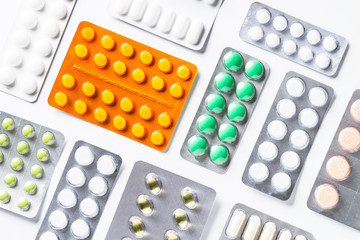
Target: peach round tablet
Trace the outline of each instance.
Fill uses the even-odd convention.
[[[339,134],[338,141],[340,145],[345,151],[350,152],[355,152],[359,150],[360,144],[360,133],[356,128],[352,127],[345,127]]]
[[[351,116],[353,119],[355,121],[359,123],[360,123],[360,99],[358,99],[351,105],[350,112]]]
[[[348,161],[345,157],[341,156],[332,156],[328,161],[326,165],[326,171],[329,176],[333,179],[339,181],[341,181],[345,179],[349,176],[351,169],[351,167]]]
[[[329,184],[323,184],[319,186],[318,186],[315,191],[315,200],[319,207],[321,207],[323,209],[328,210],[332,209],[338,204],[339,200],[339,194],[337,190],[333,185]]]

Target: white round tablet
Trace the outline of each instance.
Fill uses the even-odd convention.
[[[33,8],[34,10],[38,11],[43,9],[45,5],[46,0],[29,0],[29,6]]]
[[[74,155],[74,157],[77,163],[82,166],[88,166],[93,163],[94,159],[95,158],[93,153],[89,147],[87,146],[80,146],[76,151]]]
[[[313,106],[318,107],[323,107],[328,101],[328,94],[326,90],[324,88],[320,87],[315,87],[311,89],[310,90],[308,96],[310,102]]]
[[[48,40],[44,39],[39,39],[34,43],[36,51],[42,56],[45,57],[49,56],[52,52],[52,48],[53,49],[51,44]]]
[[[268,134],[272,139],[277,140],[281,140],[286,136],[287,132],[287,127],[284,122],[283,122],[280,120],[274,120],[268,124],[267,129]]]
[[[328,54],[324,53],[319,53],[315,58],[315,62],[318,67],[322,69],[326,69],[330,66],[331,60]]]
[[[59,240],[56,234],[52,233],[54,232],[47,231],[47,232],[42,233],[39,239],[40,240]]]
[[[298,130],[294,130],[290,135],[289,139],[292,146],[294,148],[298,150],[302,150],[306,148],[309,144],[310,140],[308,133],[303,130],[297,129]]]
[[[338,43],[336,39],[330,36],[328,36],[324,38],[323,43],[323,47],[329,52],[331,52],[338,48]]]
[[[304,46],[299,49],[299,53],[298,53],[301,60],[306,63],[312,61],[314,56],[313,52],[312,51],[309,47],[305,46]]]
[[[75,187],[80,187],[84,185],[86,180],[86,177],[82,170],[76,167],[72,167],[68,172],[67,171],[66,178],[69,184]]]
[[[21,20],[22,25],[27,29],[35,29],[38,24],[38,19],[35,13],[28,11],[30,12],[25,12],[22,16],[20,22]]]
[[[266,161],[270,161],[274,160],[277,156],[278,154],[278,150],[277,146],[273,143],[268,141],[264,141],[266,142],[261,143],[258,148],[258,153],[260,158]]]
[[[64,19],[67,15],[67,9],[65,4],[60,1],[53,1],[50,7],[50,12],[55,18],[59,20]]]
[[[97,202],[91,198],[85,198],[80,204],[80,210],[82,214],[86,217],[92,218],[98,215],[99,211],[99,206]]]
[[[287,40],[283,42],[282,49],[285,54],[289,56],[295,54],[297,50],[297,46],[295,42],[291,40]]]
[[[259,40],[263,39],[264,35],[264,33],[262,29],[261,28],[257,26],[255,26],[251,27],[248,31],[248,36],[249,36],[251,40],[255,41],[259,41]]]
[[[97,162],[97,168],[100,173],[107,176],[111,175],[115,172],[116,168],[116,164],[114,159],[112,156],[108,155],[104,155],[100,157]]]
[[[6,52],[5,57],[6,61],[9,65],[13,67],[17,67],[21,65],[23,61],[23,55],[21,51],[17,49],[10,49],[10,50]]]
[[[286,29],[288,24],[287,20],[284,16],[278,15],[280,16],[276,16],[273,20],[273,27],[278,31],[282,31]]]
[[[77,197],[75,193],[72,190],[68,189],[63,189],[58,195],[57,201],[58,199],[59,204],[65,208],[71,208],[75,206],[77,202]]]
[[[260,183],[264,181],[268,178],[269,174],[269,170],[267,166],[265,164],[261,163],[255,163],[251,165],[249,169],[249,177],[255,181],[255,182]]]
[[[76,219],[71,225],[71,232],[76,239],[86,239],[90,234],[90,228],[88,224],[88,223],[81,219]]]
[[[0,68],[0,81],[2,84],[6,86],[10,86],[14,84],[16,79],[16,76],[14,70],[8,67],[4,67],[6,68]]]
[[[54,210],[50,215],[48,220],[50,225],[51,225],[53,229],[57,230],[61,230],[65,228],[68,224],[68,220],[67,216],[63,212],[59,210]]]
[[[279,173],[277,173],[272,177],[271,182],[272,187],[278,192],[282,193],[283,192],[287,191],[291,186],[291,179],[288,174],[281,172]]]
[[[108,187],[106,181],[103,177],[98,176],[94,176],[89,182],[89,188],[91,192],[92,193],[97,196],[102,196],[106,194],[108,189]]]
[[[304,127],[307,128],[311,129],[317,126],[319,121],[319,116],[317,112],[314,109],[310,108],[305,108],[300,112],[298,117],[299,121],[299,124]]]
[[[266,44],[271,48],[275,48],[279,46],[280,44],[280,39],[278,35],[274,33],[269,33],[266,37]]]
[[[290,34],[295,38],[300,38],[304,33],[304,28],[302,24],[298,23],[293,23],[290,28]]]
[[[25,30],[19,30],[14,33],[13,40],[16,45],[21,48],[25,48],[29,46],[31,39],[30,34]]]
[[[256,14],[256,18],[259,23],[264,24],[268,23],[270,21],[271,15],[269,11],[267,9],[263,8],[263,9],[258,10]]]
[[[47,36],[51,38],[55,38],[59,36],[60,32],[60,28],[58,23],[56,21],[52,20],[45,21],[42,28],[44,32]]]
[[[297,169],[299,167],[300,163],[300,158],[298,154],[292,151],[287,151],[283,153],[280,159],[281,164],[284,169],[289,171],[293,171]]]
[[[306,36],[307,40],[311,45],[315,45],[319,43],[321,39],[321,35],[319,31],[317,30],[311,29],[313,30],[308,31],[308,32]]]
[[[30,72],[31,72],[35,75],[39,76],[43,74],[45,70],[45,65],[42,59],[39,57],[33,56],[35,57],[32,57],[31,61],[27,61],[27,66]]]
[[[21,83],[21,88],[23,92],[29,95],[30,95],[34,94],[37,90],[38,89],[36,80],[34,78],[30,77],[26,77],[22,79],[20,85]]]
[[[302,79],[301,79],[297,77],[291,77],[286,83],[286,87],[287,93],[291,96],[296,98],[301,97],[304,93],[305,89],[305,85]]]
[[[280,116],[285,119],[290,119],[295,116],[296,112],[296,106],[294,102],[292,100],[288,99],[283,99],[278,102],[276,110],[279,115]]]

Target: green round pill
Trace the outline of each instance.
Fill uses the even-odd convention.
[[[30,206],[30,203],[28,199],[26,198],[22,198],[18,200],[18,206],[21,210],[25,211],[29,210]]]
[[[54,137],[53,133],[49,132],[45,132],[42,137],[42,140],[45,145],[53,145],[55,142],[55,135]]]
[[[252,80],[258,80],[263,77],[264,72],[264,68],[262,64],[258,61],[254,60],[251,60],[245,64],[245,73],[248,78]]]
[[[25,141],[20,141],[17,145],[17,149],[18,153],[24,155],[28,153],[30,149],[29,144]]]
[[[7,174],[4,179],[5,183],[10,187],[15,187],[17,183],[17,179],[15,175],[11,174]]]
[[[221,124],[218,131],[218,136],[221,141],[229,144],[233,142],[237,139],[237,131],[234,125],[227,123],[223,123],[225,124]]]
[[[231,71],[236,72],[240,69],[242,68],[243,64],[243,60],[242,56],[238,53],[233,51],[229,51],[229,52],[225,54],[223,58],[223,62],[226,68]]]
[[[38,148],[37,154],[37,156],[36,154],[38,160],[42,162],[45,162],[49,160],[49,154],[48,150],[47,150],[44,148],[40,148],[39,150]]]
[[[43,175],[43,170],[41,166],[37,165],[33,165],[31,168],[31,175],[35,178],[41,178]]]
[[[23,166],[23,162],[22,159],[18,158],[19,157],[14,157],[11,161],[11,163],[10,164],[12,169],[16,171],[18,171],[22,170]]]
[[[9,131],[13,130],[15,127],[15,123],[13,119],[9,117],[5,118],[4,118],[2,122],[2,126],[4,130]]]
[[[227,115],[230,120],[237,123],[242,123],[246,120],[247,114],[247,112],[245,106],[242,104],[233,102],[229,104],[227,111]]]
[[[225,104],[225,99],[219,94],[211,94],[209,95],[208,95],[205,101],[205,103],[209,111],[213,113],[219,113],[223,111],[225,107],[226,103]]]
[[[232,90],[234,86],[234,79],[231,75],[227,73],[221,72],[216,75],[215,78],[214,83],[215,81],[215,87],[221,92],[226,93]]]
[[[207,141],[206,141],[204,137],[196,135],[190,138],[187,143],[189,151],[195,156],[200,156],[204,154],[207,151],[208,147]]]
[[[242,101],[251,101],[255,98],[256,92],[255,88],[254,87],[251,83],[247,82],[239,82],[236,89],[236,93],[238,98]]]
[[[227,148],[225,146],[221,145],[215,145],[210,148],[210,153],[209,153],[211,161],[217,165],[227,165],[229,161],[229,152]]]
[[[0,133],[0,147],[6,147],[8,146],[10,142],[9,138],[6,134],[2,133],[1,135]]]
[[[29,194],[32,195],[34,195],[36,193],[37,189],[37,185],[32,181],[27,181],[24,186],[25,191]]]
[[[197,120],[197,126],[200,132],[206,134],[212,134],[215,130],[217,126],[217,124],[215,118],[210,115],[204,114],[205,115],[201,115]]]
[[[0,150],[0,162],[1,164],[4,160],[4,156],[2,152]]]
[[[10,194],[6,191],[0,191],[0,202],[3,203],[8,203],[10,200]]]
[[[22,130],[22,133],[24,137],[28,138],[32,138],[35,134],[35,130],[33,126],[29,125],[25,125]]]

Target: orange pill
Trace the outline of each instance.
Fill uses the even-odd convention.
[[[163,134],[158,130],[157,130],[153,132],[151,136],[151,141],[154,145],[158,146],[162,146],[165,142],[165,138],[164,134]]]
[[[339,133],[338,142],[342,148],[346,151],[351,152],[355,152],[359,150],[360,144],[360,133],[356,128],[352,127],[346,127]]]
[[[151,108],[146,105],[144,105],[140,108],[139,113],[140,117],[145,120],[149,120],[152,119],[153,115],[153,112]]]
[[[152,86],[153,89],[157,91],[161,91],[164,90],[165,86],[165,82],[161,77],[157,76],[153,77],[151,82]]]
[[[142,51],[140,54],[140,61],[144,64],[148,66],[152,64],[153,60],[153,55],[149,52],[145,50],[146,51]]]
[[[96,90],[95,86],[91,83],[89,82],[85,82],[82,87],[82,90],[85,95],[85,96],[89,97],[93,97],[95,94]]]
[[[341,181],[346,179],[349,175],[351,170],[351,167],[348,161],[345,157],[341,156],[332,156],[328,161],[326,165],[326,171],[329,176],[333,179],[337,181]]]
[[[120,108],[125,112],[132,112],[134,109],[134,104],[132,100],[130,98],[126,97],[122,99],[120,103]]]
[[[351,116],[353,119],[355,121],[359,123],[360,123],[360,99],[358,99],[351,105],[350,112]]]
[[[89,42],[93,41],[95,37],[95,32],[93,28],[89,27],[85,27],[84,29],[83,27],[82,33],[81,31],[82,36],[84,39],[85,40]]]
[[[160,60],[158,66],[160,70],[161,71],[165,73],[170,73],[172,70],[172,64],[168,59],[164,58],[163,58],[161,59]]]
[[[132,45],[128,43],[124,43],[123,45],[122,43],[121,50],[122,55],[128,58],[131,58],[132,57],[134,53],[134,49]]]
[[[84,59],[87,58],[88,54],[88,49],[85,45],[81,44],[79,44],[75,46],[75,52],[76,56],[80,58],[80,59]]]
[[[68,99],[67,95],[62,92],[57,92],[59,93],[56,93],[55,97],[55,101],[58,106],[63,107],[67,105]]]
[[[110,105],[112,105],[114,103],[115,99],[115,95],[111,91],[107,89],[108,90],[104,90],[102,93],[102,100],[105,104]]]
[[[105,35],[101,40],[101,44],[104,49],[109,50],[110,50],[114,49],[115,45],[115,42],[112,37],[111,37],[107,35]]]
[[[144,71],[138,68],[134,70],[132,74],[132,77],[135,82],[139,83],[143,83],[145,81],[146,77],[146,75]]]
[[[185,81],[187,81],[189,78],[190,80],[191,74],[192,76],[191,71],[187,66],[183,65],[179,67],[177,71],[177,76],[181,79]]]
[[[113,68],[116,74],[120,75],[118,76],[122,76],[126,73],[127,69],[126,65],[122,62],[120,61],[116,61],[113,66]]]
[[[127,126],[127,122],[125,118],[119,115],[117,116],[113,119],[113,121],[114,127],[119,130],[125,130]]]
[[[169,128],[172,124],[172,119],[170,115],[168,113],[164,112],[159,115],[158,120],[159,125],[165,128]]]
[[[337,190],[333,185],[329,184],[322,184],[316,188],[314,195],[315,196],[315,200],[319,207],[323,208],[321,209],[329,210],[335,208],[339,201],[339,194]]]
[[[66,75],[63,75],[62,79],[62,83],[65,88],[68,89],[72,89],[75,85],[75,80],[73,76],[69,74],[64,74]]]
[[[103,54],[101,53],[99,53],[94,56],[94,61],[97,67],[99,68],[103,68],[107,66],[108,61],[107,57]]]
[[[100,108],[95,109],[94,116],[97,121],[101,123],[103,123],[107,120],[108,114],[103,108],[99,107]]]
[[[74,108],[77,113],[81,115],[84,115],[87,111],[87,105],[84,101],[80,100],[77,100],[74,104]]]
[[[170,88],[170,92],[171,96],[177,99],[181,98],[183,97],[185,92],[183,88],[180,84],[177,83],[173,84]]]
[[[144,138],[146,134],[146,130],[144,126],[140,123],[137,123],[133,125],[132,129],[132,133],[136,138],[140,138],[140,139]]]

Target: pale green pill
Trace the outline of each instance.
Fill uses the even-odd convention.
[[[41,166],[37,165],[33,165],[31,168],[31,175],[35,178],[41,178],[43,175],[43,170]]]
[[[4,180],[6,184],[10,187],[15,187],[17,183],[17,179],[15,175],[12,174],[8,174],[6,175]]]
[[[20,141],[17,145],[17,149],[18,153],[24,155],[28,153],[29,153],[30,149],[29,144],[25,141]]]
[[[55,135],[54,137],[53,133],[49,132],[45,132],[42,137],[42,140],[45,145],[53,145],[55,142]]]
[[[30,206],[30,203],[28,199],[26,198],[21,198],[21,200],[20,198],[18,202],[18,206],[21,210],[25,211],[29,210]]]
[[[44,148],[40,148],[37,152],[37,159],[42,162],[45,162],[49,160],[49,152]]]
[[[22,133],[24,137],[28,138],[32,138],[35,134],[35,130],[33,126],[29,125],[25,125],[22,130]]]
[[[23,162],[22,159],[21,159],[17,157],[16,157],[12,159],[10,165],[11,163],[11,168],[16,171],[18,171],[22,170],[23,166]]]
[[[13,119],[8,117],[6,118],[4,118],[2,122],[2,126],[4,130],[9,131],[13,130],[15,127],[15,123]]]
[[[10,194],[6,191],[0,191],[0,202],[3,203],[8,203],[10,200]]]
[[[32,181],[27,181],[24,186],[25,191],[29,194],[32,195],[34,195],[36,193],[37,189],[37,185]]]
[[[0,147],[6,147],[8,146],[10,142],[9,138],[6,134],[2,133],[1,135],[0,133]]]

